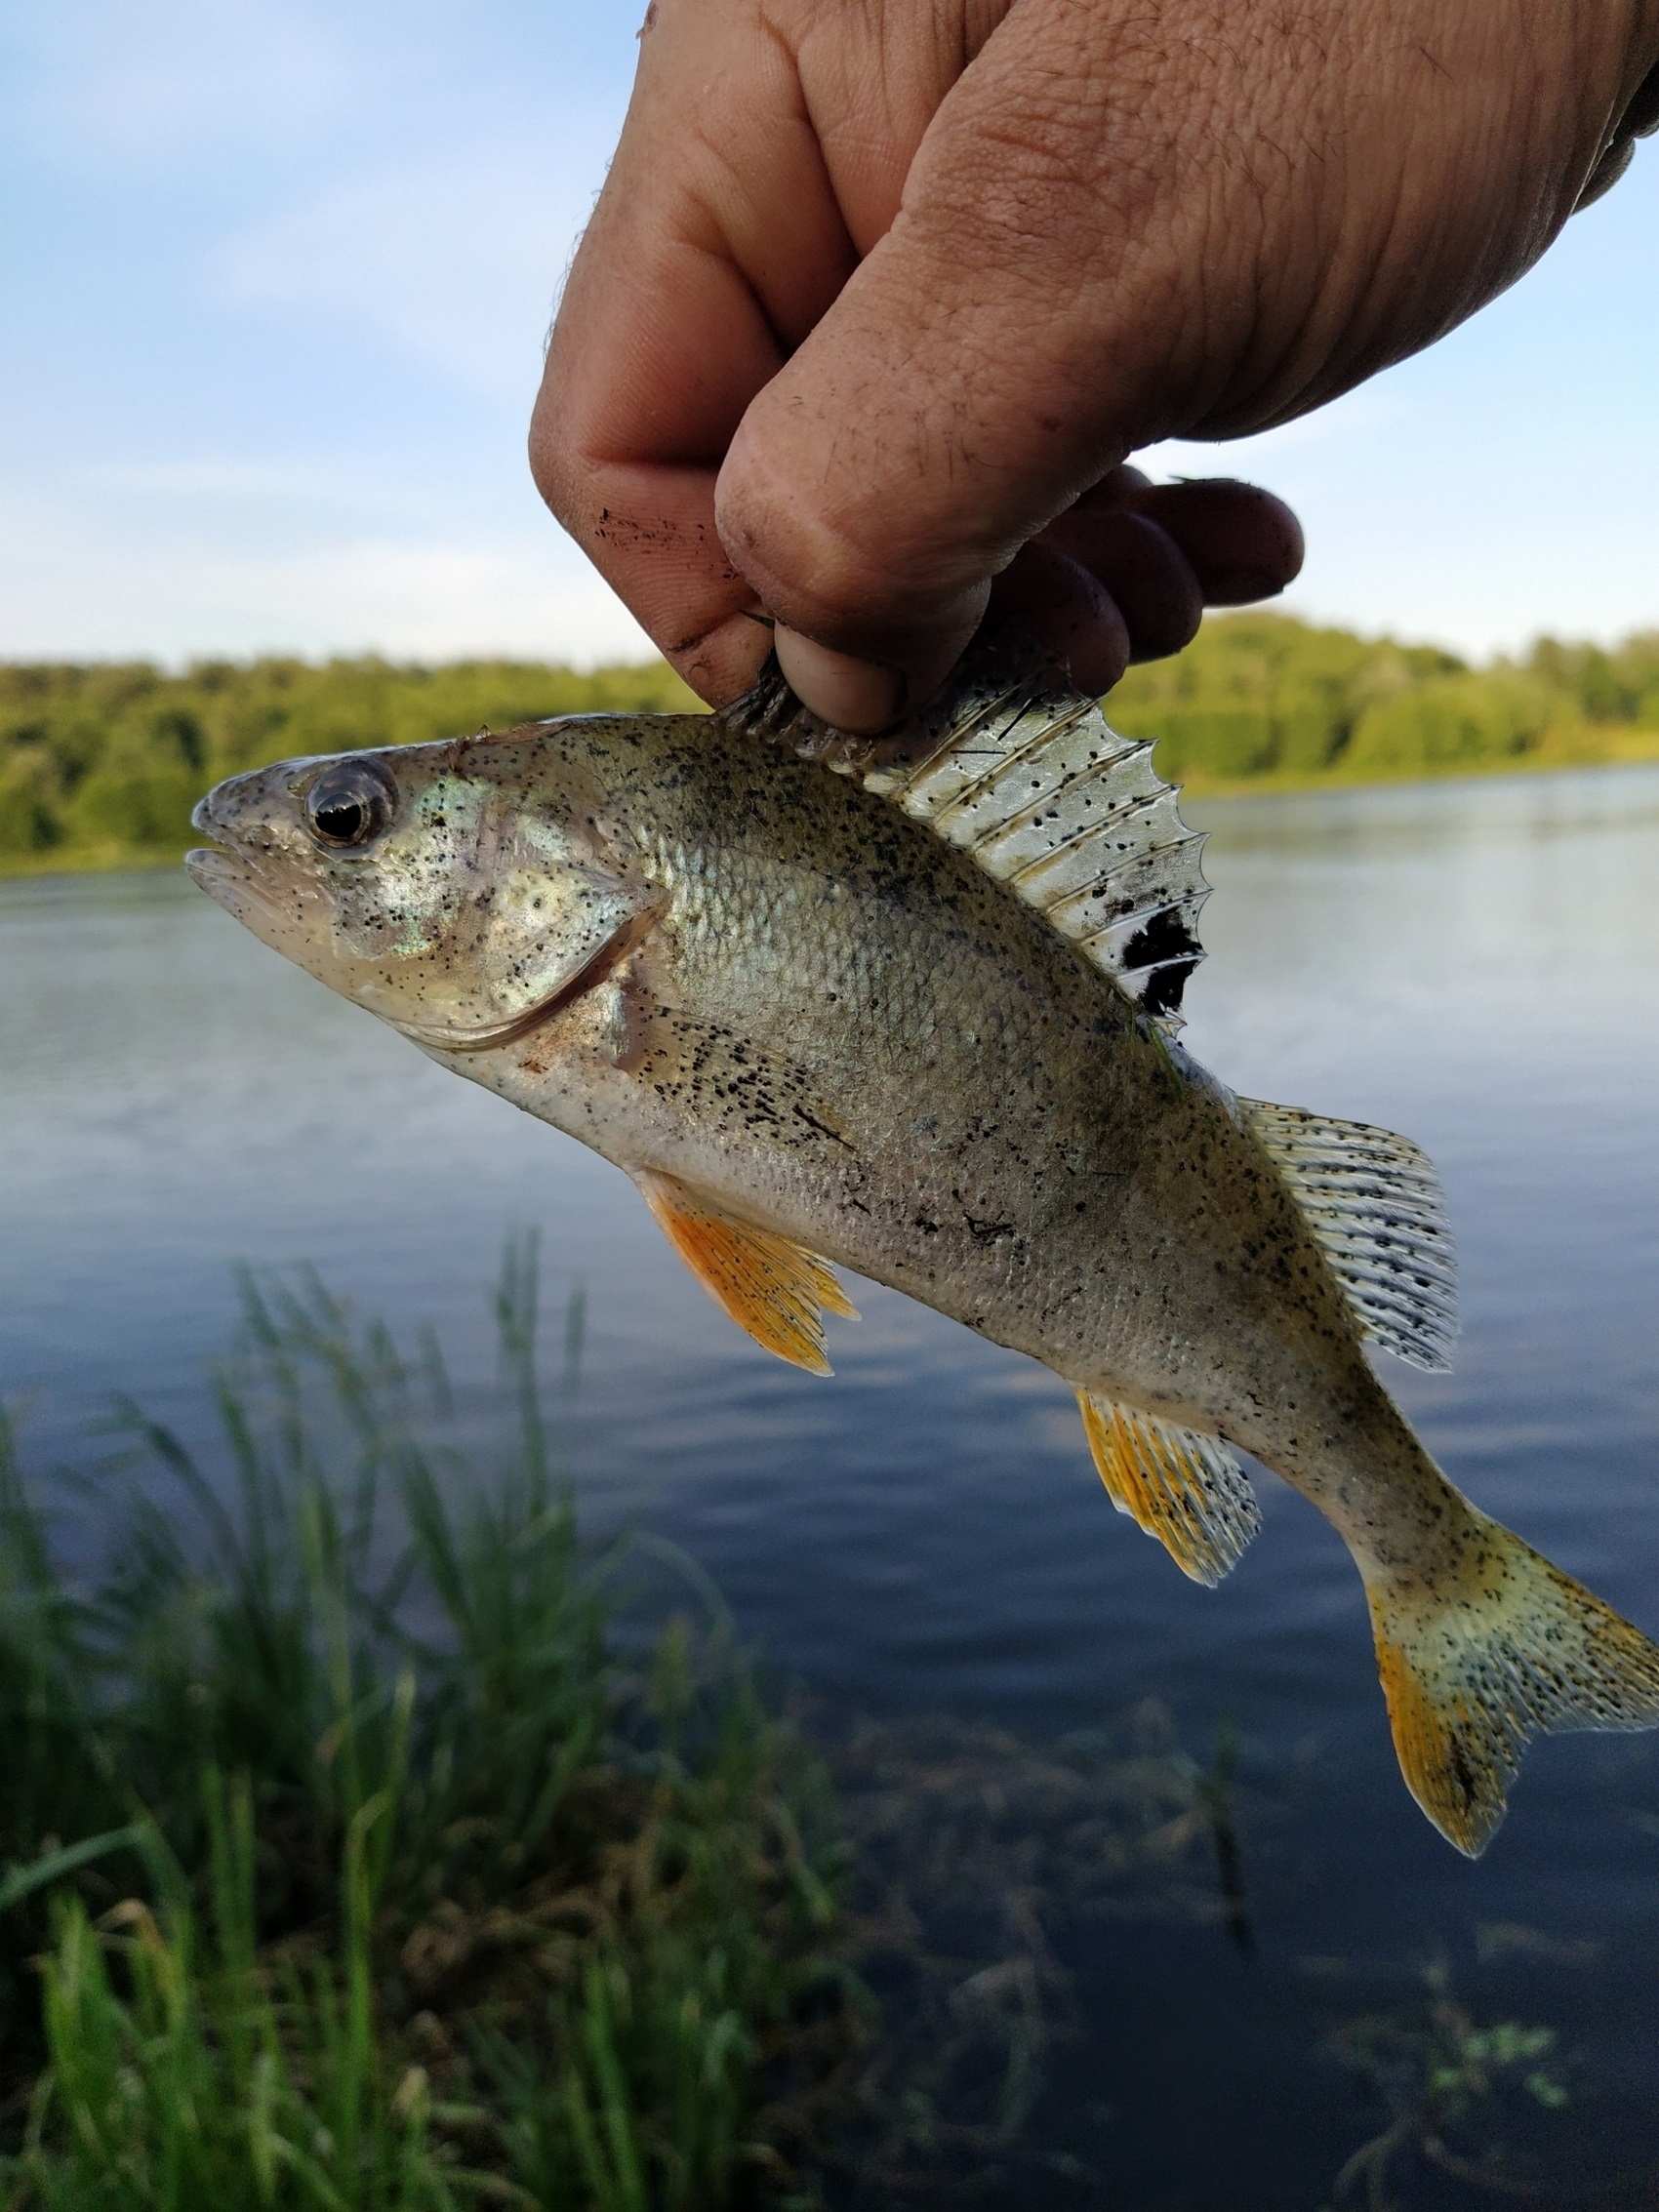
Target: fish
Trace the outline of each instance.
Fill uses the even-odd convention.
[[[1386,1130],[1234,1095],[1179,1043],[1180,997],[1201,954],[1202,848],[1143,743],[1121,737],[1060,669],[1008,639],[980,649],[938,701],[878,740],[839,733],[805,711],[772,666],[750,694],[715,715],[586,714],[431,743],[284,761],[220,783],[193,817],[213,844],[186,859],[193,880],[268,945],[391,1026],[438,1063],[589,1146],[630,1177],[675,1251],[728,1314],[771,1353],[827,1374],[825,1314],[853,1315],[837,1267],[891,1287],[1048,1367],[1076,1392],[1087,1445],[1111,1501],[1207,1586],[1231,1571],[1261,1525],[1245,1453],[1301,1492],[1340,1533],[1362,1578],[1387,1710],[1406,1786],[1436,1830],[1473,1858],[1495,1830],[1525,1744],[1540,1731],[1659,1725],[1659,1646],[1460,1493],[1431,1458],[1383,1384],[1368,1346],[1429,1370],[1446,1367],[1456,1329],[1455,1255],[1438,1178],[1417,1146]]]

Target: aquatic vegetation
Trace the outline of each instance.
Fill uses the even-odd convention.
[[[1362,2204],[1366,2212],[1394,2212],[1405,2200],[1395,2192],[1424,2166],[1487,2194],[1524,2198],[1538,2195],[1537,2180],[1506,2152],[1500,2133],[1505,2108],[1518,2099],[1555,2113],[1570,2102],[1557,2055],[1557,2032],[1549,2027],[1503,2020],[1480,2027],[1457,1993],[1443,1959],[1420,1968],[1415,1994],[1403,2004],[1349,2018],[1334,2031],[1327,2050],[1357,2075],[1388,2113],[1388,2125],[1355,2151],[1334,2180],[1330,2211]]]
[[[874,1721],[817,1708],[786,1715],[762,1694],[712,1591],[668,1546],[582,1546],[560,1485],[554,1396],[538,1386],[534,1248],[516,1245],[496,1297],[508,1443],[486,1470],[435,1345],[407,1355],[308,1278],[246,1281],[243,1350],[217,1378],[223,1455],[197,1458],[129,1405],[117,1422],[118,1456],[82,1483],[77,1528],[101,1535],[103,1557],[64,1573],[0,1428],[0,1704],[11,1756],[0,1772],[0,2203],[27,2212],[215,2212],[242,2202],[314,2212],[416,2212],[493,2203],[583,2212],[707,2212],[745,2205],[897,2212],[938,2201],[1098,2205],[1119,2201],[1095,2124],[1065,2102],[1089,2028],[1072,1954],[1080,1932],[1132,1920],[1248,1941],[1247,1866],[1263,1806],[1237,1780],[1237,1731],[1225,1722],[1207,1767],[1190,1757],[1160,1704],[1051,1744],[939,1714]],[[1490,2155],[1492,2113],[1553,2102],[1568,2083],[1545,2029],[1480,2026],[1446,1985],[1423,1983],[1410,1999],[1349,2016],[1329,2044],[1381,2106],[1385,2124],[1355,2159],[1332,2209],[1408,2196],[1414,2161],[1495,2188],[1521,2171]],[[1481,1955],[1517,1956],[1547,1939],[1506,1926],[1483,1930]],[[584,1320],[580,1299],[564,1314],[564,1385],[576,1381]]]
[[[227,1805],[217,1768],[203,1790],[212,1850],[205,1910],[152,1830],[145,1838],[164,1902],[127,1899],[94,1924],[78,1895],[60,1902],[42,1969],[48,2066],[30,2099],[23,2150],[11,2164],[11,2203],[75,2212],[87,2206],[207,2208],[245,2202],[301,2207],[444,2208],[475,2197],[492,2183],[489,2172],[466,2170],[433,2136],[430,2080],[420,2065],[399,2066],[377,2015],[370,1833],[393,1809],[372,1798],[353,1827],[344,1859],[337,1953],[303,1962],[261,1953],[252,1790],[243,1777]],[[489,2115],[453,2107],[438,2114],[452,2128]]]
[[[456,1449],[457,1394],[429,1337],[409,1356],[309,1278],[244,1277],[242,1348],[214,1379],[222,1451],[199,1458],[132,1404],[117,1409],[114,1457],[77,1481],[69,1527],[48,1532],[0,1424],[0,1703],[11,1757],[0,1771],[1,2200],[22,2212],[218,2212],[225,2200],[371,2212],[495,2202],[596,2212],[699,2212],[727,2204],[923,2203],[951,2183],[1092,2187],[1079,2163],[1043,2144],[1054,2061],[1082,2031],[1065,1932],[1123,1915],[1213,1924],[1238,1909],[1214,1883],[1215,1791],[1157,1705],[1053,1746],[958,1720],[813,1717],[818,1747],[761,1692],[713,1592],[670,1546],[579,1544],[538,1370],[535,1247],[511,1246],[496,1300],[508,1443],[489,1471]],[[564,1314],[563,1388],[581,1367],[581,1295]],[[66,1575],[56,1551],[76,1537],[84,1571]]]
[[[879,2189],[886,2202],[953,2172],[1048,2173],[1032,2134],[1052,2052],[1077,2032],[1076,2006],[1051,1938],[1095,1912],[1216,1917],[1203,1780],[1158,1708],[1053,1748],[956,1721],[830,1723],[828,1756],[764,1699],[708,1586],[660,1544],[645,1548],[691,1600],[649,1644],[611,1632],[640,1548],[580,1547],[538,1378],[535,1250],[511,1248],[496,1302],[512,1443],[489,1477],[450,1447],[455,1395],[435,1344],[408,1358],[310,1279],[243,1279],[243,1350],[215,1379],[223,1460],[203,1463],[134,1405],[118,1409],[115,1457],[78,1486],[105,1554],[84,1587],[63,1576],[0,1427],[0,1702],[12,1754],[0,1777],[0,1968],[6,1973],[0,2092],[12,2121],[6,2202],[50,2209],[218,2206],[254,2189],[270,2205],[409,2208],[481,2202],[660,2212]],[[565,1383],[581,1362],[581,1299],[565,1314]]]
[[[1054,2062],[1084,2039],[1084,2018],[1065,1946],[1080,1927],[1123,1920],[1212,1926],[1232,1913],[1233,1902],[1218,1895],[1211,1869],[1210,1780],[1181,1749],[1168,1709],[1150,1700],[1109,1727],[1035,1744],[1002,1728],[936,1716],[856,1725],[830,1743],[830,1754],[851,1855],[842,1898],[849,1958],[882,2004],[888,2031],[869,2051],[858,2079],[864,2120],[851,2202],[859,2207],[991,2196],[999,2202],[1099,2202],[1109,2179],[1052,2141]]]

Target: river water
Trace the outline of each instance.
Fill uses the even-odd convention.
[[[1044,1373],[888,1292],[854,1285],[864,1321],[832,1324],[833,1381],[806,1379],[747,1346],[677,1266],[625,1181],[576,1146],[452,1076],[268,952],[179,878],[160,874],[0,885],[0,1391],[21,1404],[28,1466],[88,1460],[90,1423],[121,1389],[189,1434],[205,1429],[204,1368],[233,1330],[230,1263],[310,1261],[366,1311],[437,1324],[458,1374],[488,1374],[487,1290],[507,1229],[540,1226],[548,1307],[584,1285],[590,1324],[568,1443],[588,1526],[627,1520],[668,1533],[704,1562],[775,1663],[836,1709],[987,1717],[1041,1739],[1157,1698],[1200,1759],[1225,1724],[1241,1740],[1237,1819],[1254,1945],[1247,1955],[1215,1928],[1099,1927],[1073,1950],[1086,2029],[1070,2061],[1071,2135],[1112,2176],[1114,2205],[1312,2211],[1376,2116],[1317,2049],[1344,1974],[1400,1979],[1439,1956],[1476,2015],[1553,2025],[1569,2102],[1536,2117],[1547,2165],[1587,2176],[1579,2203],[1659,2203],[1659,1738],[1572,1736],[1532,1749],[1505,1830],[1473,1868],[1431,1833],[1396,1779],[1358,1585],[1339,1541],[1301,1500],[1264,1476],[1265,1533],[1219,1591],[1197,1589],[1101,1497],[1067,1390]],[[1460,1245],[1464,1322],[1455,1374],[1431,1378],[1383,1362],[1429,1446],[1472,1496],[1655,1633],[1659,1613],[1659,768],[1188,806],[1212,832],[1206,963],[1191,985],[1189,1045],[1236,1090],[1402,1129],[1438,1161]],[[1443,2178],[1446,2203],[1488,2200]]]

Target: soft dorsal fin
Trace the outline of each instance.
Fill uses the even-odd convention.
[[[739,1220],[707,1195],[675,1178],[646,1170],[635,1178],[648,1207],[679,1256],[728,1316],[771,1353],[824,1377],[832,1372],[826,1355],[822,1314],[827,1311],[848,1318],[858,1318],[828,1262],[790,1240]]]
[[[1076,1392],[1095,1466],[1115,1507],[1162,1543],[1183,1573],[1211,1588],[1231,1570],[1260,1527],[1260,1511],[1251,1481],[1223,1440],[1173,1426],[1091,1392]]]
[[[1237,1104],[1246,1124],[1274,1160],[1349,1298],[1361,1332],[1408,1363],[1431,1372],[1446,1371],[1457,1331],[1455,1250],[1437,1174],[1425,1153],[1409,1140],[1380,1128],[1324,1117],[1286,1106],[1240,1099]]]
[[[1153,772],[1151,744],[1125,739],[1110,729],[1098,702],[1079,693],[1052,666],[1011,642],[977,649],[942,699],[895,732],[874,741],[848,736],[807,714],[772,666],[755,689],[724,712],[729,727],[787,744],[888,798],[974,859],[1101,969],[1129,999],[1173,1031],[1186,978],[1203,955],[1195,931],[1196,914],[1209,893],[1198,861],[1204,837],[1180,822],[1175,791]]]

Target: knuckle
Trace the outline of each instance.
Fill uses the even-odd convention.
[[[746,456],[734,446],[716,491],[715,524],[726,552],[773,611],[813,635],[833,635],[869,616],[874,594],[863,544],[834,524],[800,484],[775,467],[744,466]]]

